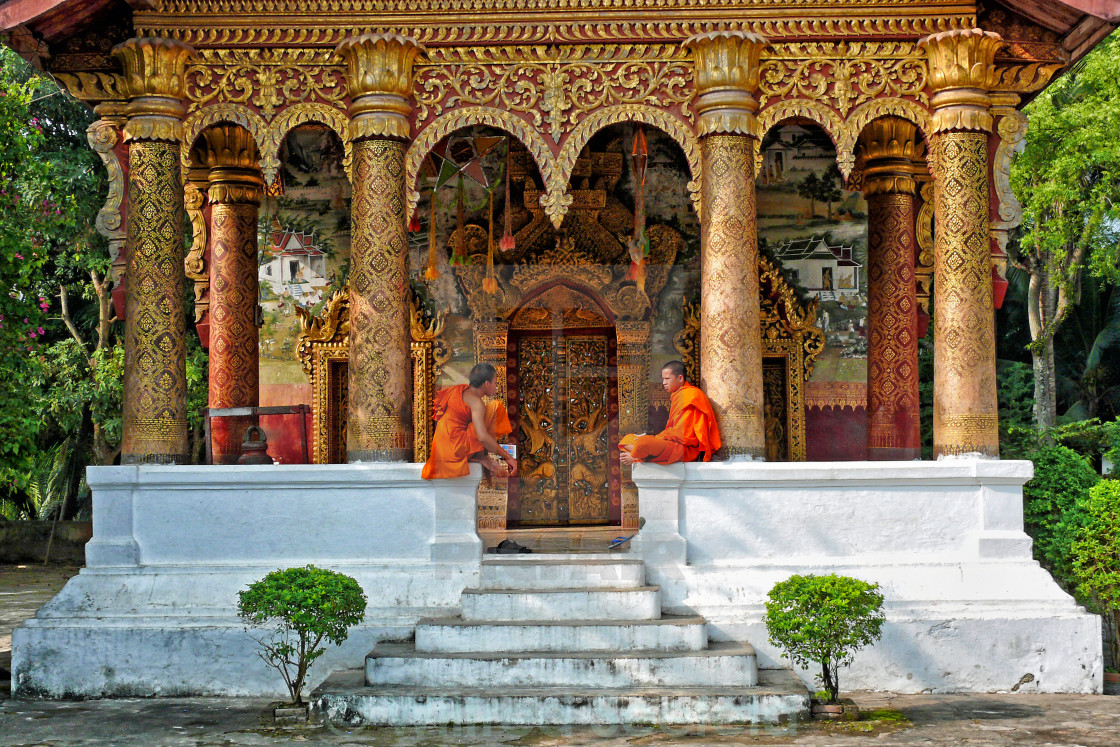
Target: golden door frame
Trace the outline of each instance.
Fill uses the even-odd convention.
[[[344,429],[346,423],[344,402],[339,394],[344,388],[348,371],[349,347],[349,285],[347,284],[329,298],[322,313],[314,317],[301,307],[297,307],[301,325],[297,349],[303,369],[309,378],[312,388],[312,464],[342,463],[345,449]],[[429,456],[434,428],[432,417],[435,384],[452,352],[441,337],[444,325],[444,314],[438,311],[434,317],[427,318],[414,299],[410,299],[411,355],[413,382],[414,462],[425,462]]]
[[[795,290],[785,279],[776,265],[764,256],[759,257],[762,352],[764,369],[776,363],[786,371],[784,396],[786,415],[784,426],[785,452],[789,461],[804,461],[806,457],[805,412],[805,388],[816,361],[825,346],[824,332],[814,324],[820,300],[800,301]],[[699,305],[685,301],[683,305],[684,328],[674,336],[674,346],[686,366],[690,380],[699,381],[699,364],[700,314]],[[767,443],[767,454],[778,448],[776,444]]]

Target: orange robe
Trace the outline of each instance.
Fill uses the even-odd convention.
[[[721,438],[715,416],[708,399],[698,387],[686,383],[671,395],[670,414],[666,429],[657,435],[626,436],[620,441],[620,445],[632,445],[631,453],[635,461],[652,462],[662,464],[695,461],[702,456],[704,461],[710,461],[712,456],[721,446]]]
[[[463,394],[468,385],[463,384],[441,389],[435,396],[432,418],[438,421],[434,432],[430,457],[423,468],[422,475],[424,479],[452,478],[466,476],[469,472],[469,462],[471,458],[484,452],[485,448],[478,436],[473,422],[470,407],[463,401]],[[486,402],[486,426],[489,433],[496,439],[511,433],[512,428],[502,401]]]

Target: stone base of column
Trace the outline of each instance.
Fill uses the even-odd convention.
[[[868,447],[868,461],[908,461],[921,459],[921,451],[920,447]]]

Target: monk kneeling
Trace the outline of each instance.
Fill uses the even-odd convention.
[[[624,465],[639,462],[649,462],[664,464],[702,460],[708,462],[721,446],[721,439],[715,416],[708,399],[702,391],[685,380],[685,365],[679,361],[670,361],[661,370],[663,387],[671,396],[670,414],[666,428],[658,435],[627,435],[620,440],[620,460]]]
[[[435,396],[433,418],[438,420],[433,437],[431,454],[422,471],[423,479],[454,478],[469,474],[469,462],[476,461],[492,472],[507,473],[488,455],[488,451],[502,456],[509,469],[509,476],[516,474],[517,461],[503,449],[496,439],[510,433],[512,429],[503,403],[498,401],[484,403],[483,398],[496,394],[496,369],[490,363],[481,363],[472,368],[468,377],[469,383],[441,389]]]

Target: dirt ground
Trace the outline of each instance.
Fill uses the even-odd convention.
[[[845,724],[816,722],[761,726],[715,727],[660,727],[646,726],[550,727],[449,726],[417,728],[357,728],[318,724],[276,728],[265,717],[269,703],[264,699],[226,698],[126,699],[87,701],[27,701],[10,699],[6,677],[10,664],[11,631],[61,588],[79,570],[71,566],[0,566],[0,726],[0,747],[23,745],[196,745],[233,747],[274,744],[421,746],[436,745],[551,747],[593,745],[608,747],[751,745],[861,745],[1076,745],[1114,747],[1120,743],[1120,688],[1100,696],[987,694],[953,695],[899,695],[887,693],[851,693],[863,712],[860,721]]]

